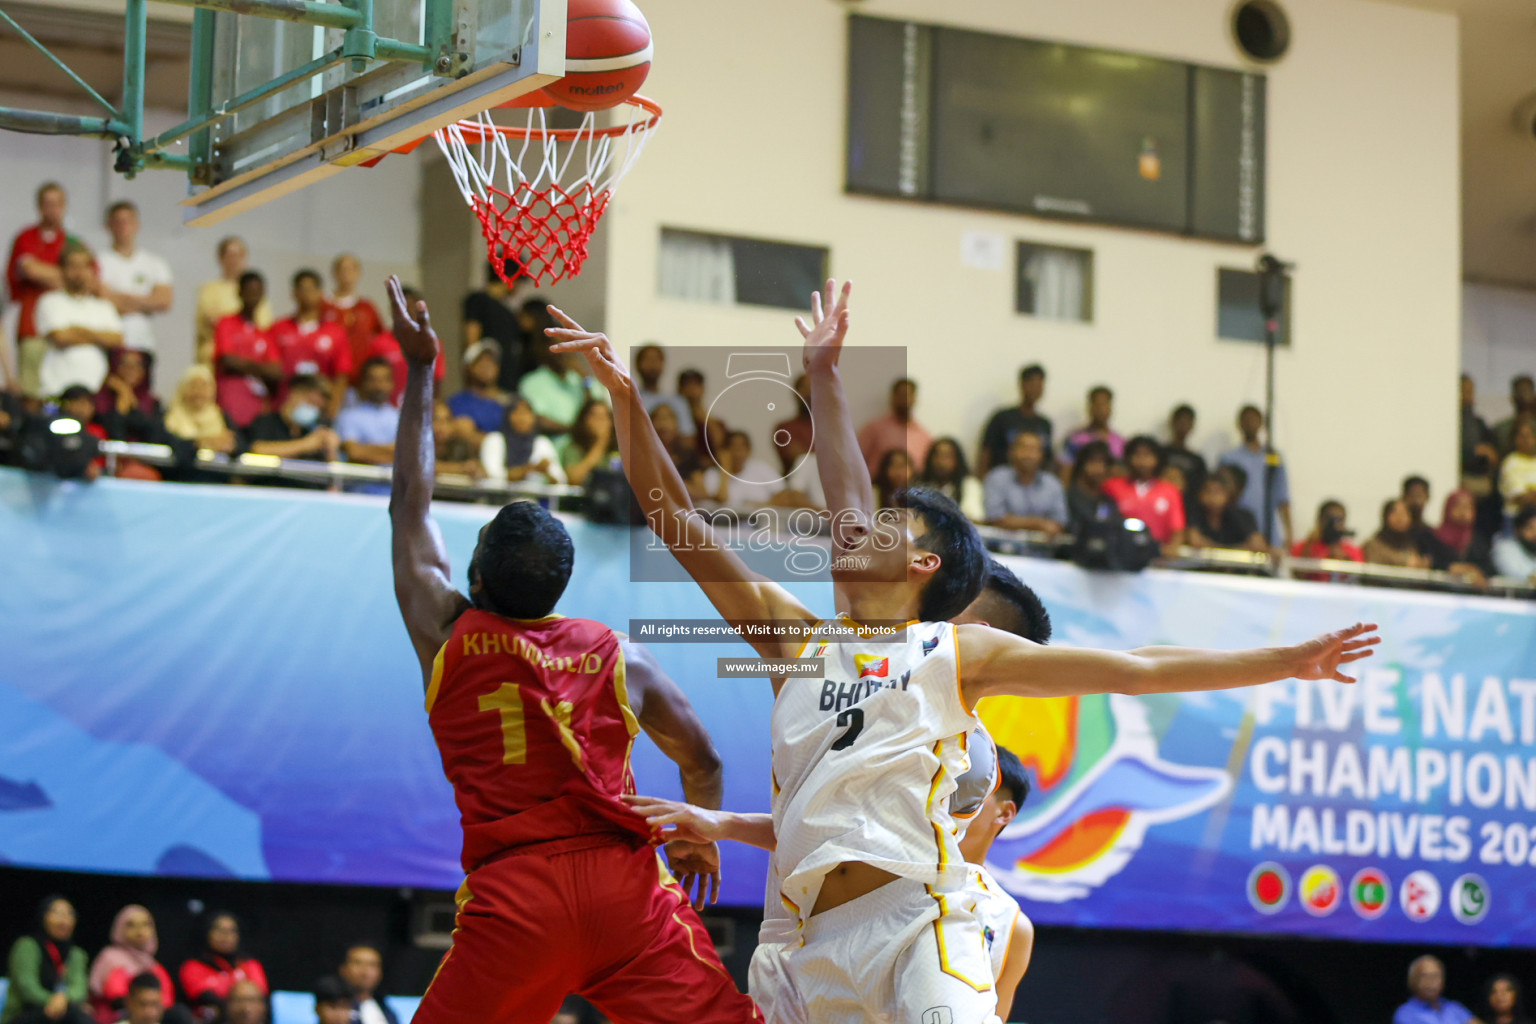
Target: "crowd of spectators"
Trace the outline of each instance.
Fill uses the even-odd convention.
[[[1417,958],[1410,964],[1407,977],[1409,997],[1394,1013],[1393,1024],[1533,1024],[1524,1003],[1522,986],[1512,974],[1498,973],[1488,978],[1483,988],[1482,1004],[1475,1012],[1460,1002],[1444,997],[1446,974],[1443,963],[1437,957],[1426,955]]]
[[[76,911],[68,898],[55,894],[43,900],[31,929],[12,944],[5,971],[8,983],[0,1024],[266,1024],[271,1018],[271,989],[263,964],[244,949],[239,918],[227,911],[210,911],[199,918],[192,947],[173,973],[162,960],[155,920],[145,907],[135,904],[123,907],[113,919],[107,942],[92,958],[76,936]],[[345,950],[337,970],[314,983],[316,1010],[322,1024],[401,1024],[382,993],[382,958],[377,945],[356,942]]]

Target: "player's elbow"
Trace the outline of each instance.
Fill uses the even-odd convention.
[[[1167,688],[1167,681],[1162,678],[1163,672],[1156,661],[1133,654],[1125,654],[1120,657],[1112,684],[1107,688],[1109,692],[1115,692],[1136,696],[1164,692]]]
[[[679,754],[677,762],[681,772],[692,779],[701,782],[709,782],[723,778],[723,761],[713,743],[706,737],[688,744]]]

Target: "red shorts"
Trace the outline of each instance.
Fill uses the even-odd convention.
[[[570,994],[584,996],[615,1024],[737,1024],[762,1021],[761,1013],[727,973],[697,915],[653,848],[609,844],[550,855],[532,851],[507,856],[475,870],[460,889],[453,946],[445,956],[417,1012],[414,1024],[547,1024]]]

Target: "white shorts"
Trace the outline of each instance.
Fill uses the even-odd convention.
[[[766,953],[760,970],[756,955],[752,966],[768,987],[788,985],[794,990],[787,1000],[776,993],[752,992],[766,1011],[769,1003],[796,1010],[817,1024],[1000,1024],[990,963],[980,926],[964,893],[931,894],[924,884],[902,877],[853,901],[805,919],[802,946],[787,946],[781,954]],[[794,1018],[784,1016],[785,1024],[795,1024]],[[772,1024],[780,1021],[769,1013]]]
[[[811,1024],[788,972],[787,959],[789,950],[799,945],[797,940],[793,942],[759,942],[753,953],[749,967],[749,993],[762,1011],[766,1024]]]

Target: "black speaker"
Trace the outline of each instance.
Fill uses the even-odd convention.
[[[1234,7],[1232,14],[1232,32],[1237,45],[1246,56],[1253,60],[1266,63],[1277,61],[1286,53],[1290,44],[1290,23],[1283,9],[1273,0],[1244,0]]]
[[[623,472],[619,470],[604,467],[594,469],[588,477],[585,490],[585,512],[589,521],[596,523],[628,525],[643,525],[646,520]]]
[[[1101,516],[1089,522],[1079,524],[1071,554],[1071,560],[1082,568],[1131,572],[1138,572],[1146,568],[1160,553],[1160,546],[1140,521],[1131,521],[1130,525],[1116,513],[1112,516]]]

